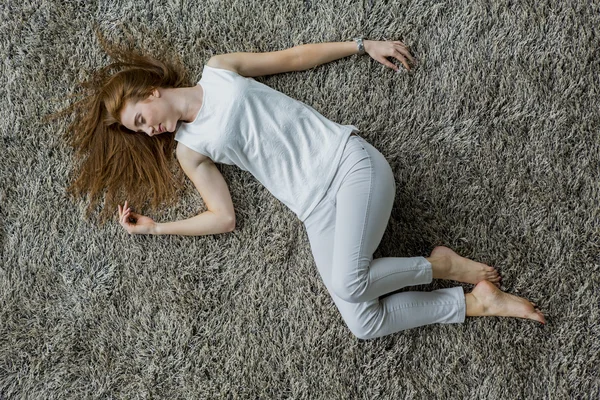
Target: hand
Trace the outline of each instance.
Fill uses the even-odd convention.
[[[414,65],[415,61],[408,49],[406,45],[399,41],[378,41],[364,40],[364,46],[365,52],[369,54],[374,59],[384,65],[391,68],[397,72],[399,72],[399,68],[387,59],[386,57],[393,57],[400,61],[409,72],[410,70],[410,64]]]
[[[123,227],[130,234],[149,234],[153,233],[156,223],[150,218],[134,212],[128,207],[128,203],[126,200],[124,206],[118,205],[119,218],[119,222]]]

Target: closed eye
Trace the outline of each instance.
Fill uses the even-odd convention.
[[[144,120],[141,116],[141,115],[137,118],[136,125],[140,124],[144,122]],[[142,130],[138,130],[135,132],[139,133],[143,133],[143,131]]]

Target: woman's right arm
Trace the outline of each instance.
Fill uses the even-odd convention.
[[[173,222],[157,223],[153,233],[158,234],[191,235],[195,236],[231,232],[235,227],[235,213],[228,187],[222,175],[213,162],[209,158],[190,149],[179,142],[177,148],[177,157],[181,166],[200,194],[208,210],[192,218]]]
[[[123,208],[119,207],[120,222],[129,233],[143,233],[163,235],[167,234],[196,236],[232,232],[235,227],[235,214],[230,194],[225,180],[213,162],[209,158],[194,151],[178,142],[177,151],[177,157],[182,168],[198,190],[208,210],[194,217],[178,221],[163,223],[157,223],[148,218],[132,212],[125,205]],[[131,216],[137,222],[128,222]]]

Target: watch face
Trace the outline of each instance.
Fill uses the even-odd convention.
[[[357,42],[359,53],[361,53],[361,55],[364,51],[364,47],[363,43],[362,38],[356,38],[355,41]]]

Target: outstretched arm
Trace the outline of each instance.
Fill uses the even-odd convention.
[[[296,46],[299,65],[299,70],[306,70],[314,67],[323,64],[358,53],[358,47],[354,40],[349,42],[314,43]],[[388,57],[393,57],[399,60],[407,70],[410,70],[410,66],[414,61],[406,46],[402,42],[396,41],[381,41],[363,40],[365,52],[377,61],[397,71],[398,68],[392,63],[385,58]]]
[[[355,41],[336,42],[305,44],[278,51],[258,53],[244,52],[239,52],[222,54],[211,57],[207,64],[212,67],[225,69],[233,71],[242,76],[251,77],[275,74],[294,71],[302,71],[342,58],[358,53],[358,48]],[[384,65],[397,71],[397,67],[386,58],[393,57],[397,59],[409,70],[414,61],[408,49],[401,41],[379,41],[363,40],[365,51],[374,59]]]
[[[343,58],[359,53],[356,41],[350,41],[348,42],[339,42],[313,43],[296,46],[299,60],[299,66],[300,70],[305,70]],[[369,40],[364,40],[363,43],[366,51],[371,44]]]

